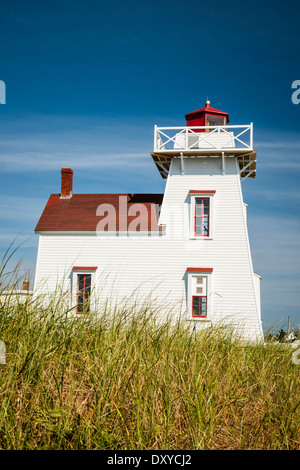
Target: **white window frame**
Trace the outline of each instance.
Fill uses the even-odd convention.
[[[75,314],[80,316],[82,314],[78,314],[76,310],[77,300],[77,275],[80,274],[91,274],[91,282],[90,305],[92,309],[95,304],[95,299],[93,294],[95,285],[95,280],[97,267],[92,267],[92,268],[76,266],[72,268],[71,279],[72,284],[71,289],[72,295],[71,304]]]
[[[214,221],[214,199],[216,191],[209,190],[205,191],[206,190],[200,191],[189,191],[190,201],[190,223],[189,238],[197,240],[209,240],[213,239]],[[195,217],[195,210],[196,198],[200,198],[198,197],[205,198],[209,198],[209,236],[195,235],[194,225]]]
[[[213,272],[212,268],[188,268],[187,273],[187,320],[199,322],[207,322],[211,321],[212,303],[212,294],[211,296],[212,288],[212,276]],[[198,278],[200,277],[206,279],[206,286],[207,308],[207,313],[206,317],[193,317],[192,307],[192,303],[193,291],[192,292],[193,280],[194,278]],[[189,271],[189,269],[194,269],[193,271]]]

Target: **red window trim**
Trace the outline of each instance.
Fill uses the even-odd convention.
[[[194,217],[194,236],[197,237],[209,237],[210,229],[210,200],[207,196],[207,198],[203,198],[202,196],[201,196],[195,198]],[[203,214],[199,216],[196,215],[196,200],[199,199],[207,199],[208,201],[208,214],[206,215]],[[202,233],[200,234],[196,234],[196,222],[197,218],[201,220],[201,232],[202,230],[202,224],[204,220],[207,220],[208,222],[208,233],[206,234]],[[200,206],[203,207],[203,205]]]
[[[206,308],[207,310],[207,296],[203,296],[193,295],[192,298],[192,317],[195,318],[206,318],[207,316],[207,311],[206,311],[206,315],[201,315],[202,299],[203,298],[205,298],[206,300]],[[199,315],[194,315],[193,311],[194,309],[194,298],[196,297],[200,299],[199,306]]]
[[[88,314],[89,312],[89,310],[88,309],[85,313],[84,311],[84,299],[83,302],[83,311],[81,312],[78,311],[78,298],[79,296],[83,296],[83,300],[86,295],[90,300],[90,291],[88,294],[85,290],[85,278],[84,276],[84,280],[82,292],[79,291],[79,276],[81,275],[85,276],[90,274],[78,274],[77,276],[77,280],[76,284],[77,288],[76,295],[76,314],[82,314],[84,313]],[[91,289],[91,286],[90,287]]]
[[[202,273],[200,272],[207,273],[211,273],[213,272],[213,268],[200,268],[188,267],[187,270],[187,272],[197,272]]]
[[[191,190],[190,189],[189,194],[215,194],[216,192],[216,190]]]
[[[95,271],[99,268],[97,267],[82,267],[74,266],[72,269],[72,271]]]

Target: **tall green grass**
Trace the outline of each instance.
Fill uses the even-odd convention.
[[[149,303],[138,310],[126,306],[113,309],[105,309],[98,315],[70,315],[60,298],[50,299],[47,305],[29,297],[24,302],[9,300],[0,303],[0,338],[6,344],[6,364],[0,364],[0,449],[165,449],[300,449],[299,382],[300,365],[293,364],[290,350],[277,345],[244,345],[225,329],[210,328],[198,333],[181,321],[158,323]]]
[[[158,325],[149,307],[134,313],[120,309],[113,314],[105,312],[99,317],[89,316],[70,318],[54,304],[43,308],[28,301],[23,304],[4,305],[0,311],[0,338],[6,343],[6,364],[0,364],[0,449],[299,449],[299,365],[292,364],[290,351],[279,347],[244,346],[222,330],[208,330],[196,334],[181,323]]]

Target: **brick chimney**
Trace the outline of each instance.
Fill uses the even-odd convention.
[[[72,193],[73,187],[72,189],[73,181],[73,170],[70,168],[62,168],[61,171],[61,193],[60,197],[63,199],[67,199],[72,197]]]

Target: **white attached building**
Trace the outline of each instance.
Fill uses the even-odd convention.
[[[61,193],[51,195],[35,230],[39,235],[39,243],[34,290],[52,293],[61,284],[70,294],[70,304],[77,314],[88,312],[91,305],[112,302],[115,306],[125,298],[134,298],[142,302],[150,298],[163,309],[171,308],[174,315],[183,315],[186,320],[201,327],[220,324],[236,325],[245,339],[263,340],[260,301],[260,278],[253,270],[247,227],[247,206],[243,201],[241,181],[249,177],[256,177],[256,153],[253,149],[253,125],[229,126],[228,114],[212,108],[207,101],[205,107],[186,115],[187,126],[181,127],[155,127],[152,157],[161,175],[166,181],[165,194],[72,194],[73,171],[67,168],[62,169],[62,182]]]

